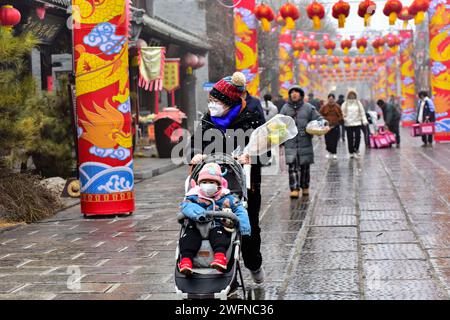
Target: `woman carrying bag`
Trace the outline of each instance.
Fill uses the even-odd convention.
[[[419,109],[418,109],[416,122],[418,123],[435,122],[435,108],[434,104],[430,98],[428,97],[428,93],[425,91],[421,91],[419,94]],[[422,135],[423,147],[427,147],[428,143],[432,148],[433,140],[433,135]]]
[[[320,109],[320,114],[328,121],[331,128],[329,132],[325,136],[326,148],[329,153],[325,156],[328,158],[332,157],[333,159],[337,159],[337,147],[339,139],[340,133],[340,125],[344,120],[342,112],[340,108],[335,99],[335,95],[331,93],[328,96],[328,100],[326,104]]]
[[[342,108],[345,126],[347,134],[348,147],[350,158],[359,158],[359,149],[361,138],[361,131],[363,130],[363,126],[368,126],[368,121],[365,114],[365,110],[361,102],[357,99],[357,95],[354,90],[350,90],[347,95],[347,100],[343,103]]]

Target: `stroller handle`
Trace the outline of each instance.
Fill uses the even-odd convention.
[[[205,215],[206,217],[205,222],[212,220],[210,219],[219,218],[226,218],[231,220],[237,225],[239,224],[239,220],[237,216],[233,213],[232,212],[220,211],[205,211]],[[188,218],[182,213],[178,213],[177,215],[177,219],[178,221]]]

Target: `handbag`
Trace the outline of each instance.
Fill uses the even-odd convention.
[[[435,131],[435,123],[428,120],[427,121],[427,122],[422,123],[414,124],[411,126],[411,130],[410,132],[413,137],[421,136],[426,135],[434,135]]]

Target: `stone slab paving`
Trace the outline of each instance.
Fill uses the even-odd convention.
[[[420,139],[409,138],[405,129],[401,149],[363,150],[361,159],[349,160],[343,145],[339,146],[339,161],[325,160],[323,139],[316,139],[316,163],[312,167],[311,195],[297,200],[290,200],[286,174],[263,176],[263,202],[261,212],[262,248],[267,282],[258,286],[252,283],[249,272],[244,268],[245,283],[254,290],[257,299],[351,300],[366,299],[448,299],[450,290],[450,144],[441,144],[425,149],[420,147]],[[0,233],[0,299],[100,299],[104,300],[127,299],[173,299],[175,251],[180,228],[175,219],[178,204],[182,199],[186,167],[176,169],[136,184],[136,212],[130,217],[102,219],[83,219],[77,206],[70,208],[47,220]]]

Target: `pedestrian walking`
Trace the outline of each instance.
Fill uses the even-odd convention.
[[[315,110],[320,110],[320,101],[314,97],[314,92],[313,94],[312,92],[308,94],[308,103],[315,107],[317,109]]]
[[[309,122],[315,120],[323,120],[323,118],[315,108],[311,104],[304,101],[305,95],[304,91],[298,86],[293,86],[288,90],[289,100],[281,110],[280,114],[292,117],[295,121],[298,131],[298,135],[284,143],[286,162],[289,168],[289,183],[291,192],[290,195],[291,198],[299,198],[301,188],[302,192],[302,196],[309,196],[310,178],[310,165],[314,163],[314,152],[312,142],[312,136],[306,132],[306,127]]]
[[[276,106],[272,103],[272,97],[270,94],[266,94],[265,96],[264,94],[264,102],[262,105],[266,122],[270,120],[272,118],[277,114],[278,114],[278,110]]]
[[[436,122],[435,115],[435,106],[433,102],[430,98],[427,91],[420,91],[418,95],[420,100],[419,101],[419,107],[417,112],[417,116],[416,123]],[[433,141],[433,135],[423,135],[422,137],[423,145],[421,146],[425,147],[429,146],[432,147]]]
[[[232,134],[241,131],[253,130],[266,122],[259,99],[252,96],[245,90],[246,79],[243,73],[236,72],[231,76],[225,77],[216,83],[209,94],[208,112],[203,117],[191,141],[191,163],[196,164],[202,160],[207,152],[215,152],[213,147],[221,143],[222,152],[230,153],[238,148],[243,150],[249,141],[249,136],[245,135],[244,139],[240,139]],[[242,236],[242,255],[245,266],[249,269],[254,282],[259,283],[264,282],[264,271],[262,267],[262,256],[260,251],[261,241],[259,222],[259,216],[261,204],[261,163],[258,158],[251,161],[251,187],[248,191],[248,212],[251,229],[251,236]],[[248,157],[244,155],[239,158],[244,163]],[[202,149],[195,149],[198,145]]]
[[[277,101],[276,99],[274,102],[274,103],[278,110],[278,112],[280,112],[282,108],[286,103],[286,101],[283,97],[282,95],[278,95]]]
[[[329,122],[330,130],[325,136],[326,149],[329,153],[325,156],[328,158],[332,157],[333,159],[337,159],[337,147],[339,139],[340,133],[340,126],[344,120],[342,112],[340,107],[337,103],[335,99],[335,95],[331,92],[328,96],[328,100],[326,104],[320,109],[320,114]]]
[[[388,130],[395,134],[396,138],[396,147],[399,148],[400,146],[400,125],[401,115],[396,106],[390,103],[386,103],[384,100],[380,99],[377,101],[377,105],[383,110],[385,126],[386,126]]]
[[[343,142],[345,142],[346,141],[345,136],[345,127],[343,123],[340,126],[340,136]],[[342,105],[345,101],[343,93],[342,95],[341,93],[338,97],[337,101],[336,101],[339,106],[342,107]]]
[[[364,108],[360,101],[357,99],[357,95],[354,90],[350,90],[347,95],[347,100],[343,103],[342,108],[344,119],[345,126],[347,134],[348,148],[349,153],[351,158],[359,158],[359,149],[361,137],[361,133],[362,127],[368,124],[368,121],[366,117]]]

